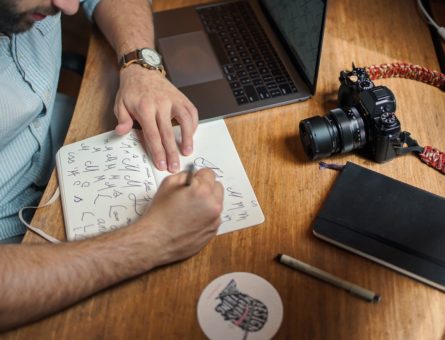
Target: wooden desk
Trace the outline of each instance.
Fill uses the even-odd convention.
[[[311,224],[337,175],[335,171],[319,170],[317,163],[306,161],[298,135],[299,120],[315,115],[323,115],[335,106],[339,71],[350,67],[353,60],[358,66],[398,61],[405,61],[436,69],[438,66],[428,30],[415,7],[415,1],[393,0],[332,0],[328,12],[317,95],[306,102],[230,118],[226,122],[266,217],[265,223],[260,226],[216,237],[199,255],[188,260],[158,269],[100,293],[54,316],[7,334],[9,339],[204,339],[196,318],[196,306],[199,295],[209,282],[222,274],[238,271],[252,272],[266,279],[274,285],[280,294],[284,305],[284,319],[276,339],[445,339],[445,295],[437,290],[382,266],[318,240],[311,234]],[[118,80],[115,55],[96,30],[91,39],[87,66],[74,116],[66,142],[70,143],[113,128],[115,123],[112,108]],[[393,79],[375,82],[388,86],[396,95],[398,107],[397,114],[404,129],[411,132],[419,142],[445,150],[445,95],[436,88],[410,80]],[[414,156],[401,157],[385,164],[377,164],[352,153],[334,157],[329,160],[344,164],[348,160],[445,197],[445,177],[422,163]],[[275,263],[273,259],[277,253],[287,253],[350,281],[381,293],[383,301],[375,305],[360,300],[341,290]],[[58,237],[65,237],[60,203],[36,213],[33,222]],[[154,10],[161,10],[197,2],[198,1],[155,1]],[[54,174],[42,201],[47,200],[58,184]],[[25,243],[42,242],[37,236],[27,234]]]

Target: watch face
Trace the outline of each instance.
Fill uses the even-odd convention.
[[[158,66],[161,64],[161,58],[159,54],[155,51],[147,48],[141,50],[141,55],[144,61],[150,65],[151,66],[157,67]]]

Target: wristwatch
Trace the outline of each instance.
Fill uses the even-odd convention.
[[[120,68],[125,68],[131,64],[136,63],[148,69],[152,70],[156,70],[160,72],[164,77],[166,73],[162,63],[162,56],[153,49],[149,48],[140,48],[142,49],[137,49],[124,55],[121,59],[119,63]]]

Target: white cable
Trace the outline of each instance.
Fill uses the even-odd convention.
[[[424,15],[427,20],[429,24],[436,28],[437,31],[441,38],[445,40],[445,27],[442,27],[440,26],[433,20],[424,7],[421,0],[417,0],[417,3],[419,8]]]

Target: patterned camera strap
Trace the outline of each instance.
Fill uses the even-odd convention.
[[[417,65],[415,65],[404,63],[393,63],[389,64],[374,65],[364,68],[372,80],[378,79],[395,77],[411,79],[423,82],[433,86],[438,87],[441,91],[445,91],[445,74]],[[414,152],[419,152],[420,159],[429,166],[430,166],[445,174],[445,153],[437,149],[430,146],[426,146],[421,148],[421,151],[415,149]]]

